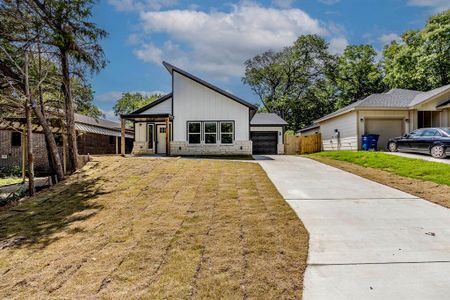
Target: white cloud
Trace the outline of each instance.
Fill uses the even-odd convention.
[[[175,6],[179,2],[176,0],[145,0],[141,1],[137,0],[108,0],[108,3],[113,6],[119,11],[139,11],[148,9],[151,10],[159,10],[165,7]]]
[[[333,5],[341,1],[339,0],[319,0],[319,2],[320,2],[327,5]]]
[[[436,11],[440,11],[445,10],[450,8],[450,1],[448,0],[408,0],[408,4],[412,6],[426,7],[430,7]]]
[[[397,41],[397,42],[401,41],[401,37],[398,34],[394,33],[390,33],[388,34],[384,34],[379,37],[378,40],[384,45],[390,44],[393,41]]]
[[[120,121],[118,115],[117,117],[112,109],[110,110],[101,110],[101,112],[103,116],[104,119],[112,121],[116,121],[116,122]]]
[[[330,52],[334,54],[342,54],[349,43],[345,37],[339,37],[331,39],[330,43]]]
[[[104,93],[97,96],[95,96],[95,100],[106,103],[107,102],[114,102],[120,98],[122,94],[122,92],[115,91],[111,91],[111,92]]]
[[[292,5],[294,1],[295,0],[273,0],[272,3],[275,6],[282,8],[290,8]]]
[[[312,18],[301,9],[285,9],[267,8],[251,2],[242,2],[233,6],[230,12],[213,11],[208,13],[194,10],[181,10],[151,11],[141,12],[142,28],[145,33],[150,34],[157,32],[167,34],[169,42],[158,46],[151,42],[143,45],[134,52],[137,57],[146,62],[161,63],[162,59],[194,71],[202,71],[222,80],[230,76],[241,76],[243,71],[242,65],[245,60],[267,49],[277,50],[292,44],[300,34],[312,34],[329,35],[329,31],[316,19]]]

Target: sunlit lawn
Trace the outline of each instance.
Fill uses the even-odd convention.
[[[18,177],[9,177],[1,178],[0,176],[0,186],[3,186],[18,183],[22,182],[22,178]]]
[[[0,298],[117,298],[180,299],[193,298],[212,299],[247,298],[262,299],[301,298],[308,246],[308,235],[301,222],[282,198],[258,164],[214,160],[152,159],[101,157],[88,164],[83,171],[49,191],[40,193],[36,200],[23,202],[9,211],[0,214]]]

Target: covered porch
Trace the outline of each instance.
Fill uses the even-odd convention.
[[[133,123],[135,137],[133,147],[132,154],[137,155],[149,155],[153,154],[170,155],[170,143],[173,137],[172,132],[172,126],[173,116],[169,114],[130,114],[126,115],[121,115],[121,122],[122,134],[124,134],[127,121]],[[124,157],[125,154],[125,150],[122,146],[121,153]]]

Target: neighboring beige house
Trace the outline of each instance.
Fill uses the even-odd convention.
[[[166,62],[162,62],[172,77],[172,92],[128,115],[121,115],[123,125],[125,120],[134,121],[135,137],[132,154],[196,155],[240,155],[263,154],[283,154],[284,149],[283,140],[284,129],[287,123],[275,114],[257,114],[257,107],[189,73]]]
[[[361,149],[361,135],[366,134],[379,134],[379,149],[385,149],[389,138],[401,136],[417,128],[436,127],[450,127],[450,84],[442,87],[426,92],[402,89],[393,89],[385,93],[371,95],[321,118],[315,121],[315,125],[320,125],[320,131],[322,135],[323,150],[354,150]]]

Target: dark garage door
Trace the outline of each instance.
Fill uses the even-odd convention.
[[[251,138],[253,145],[253,154],[277,154],[277,137],[278,133],[276,132],[258,132],[254,131],[256,132],[251,132]]]

